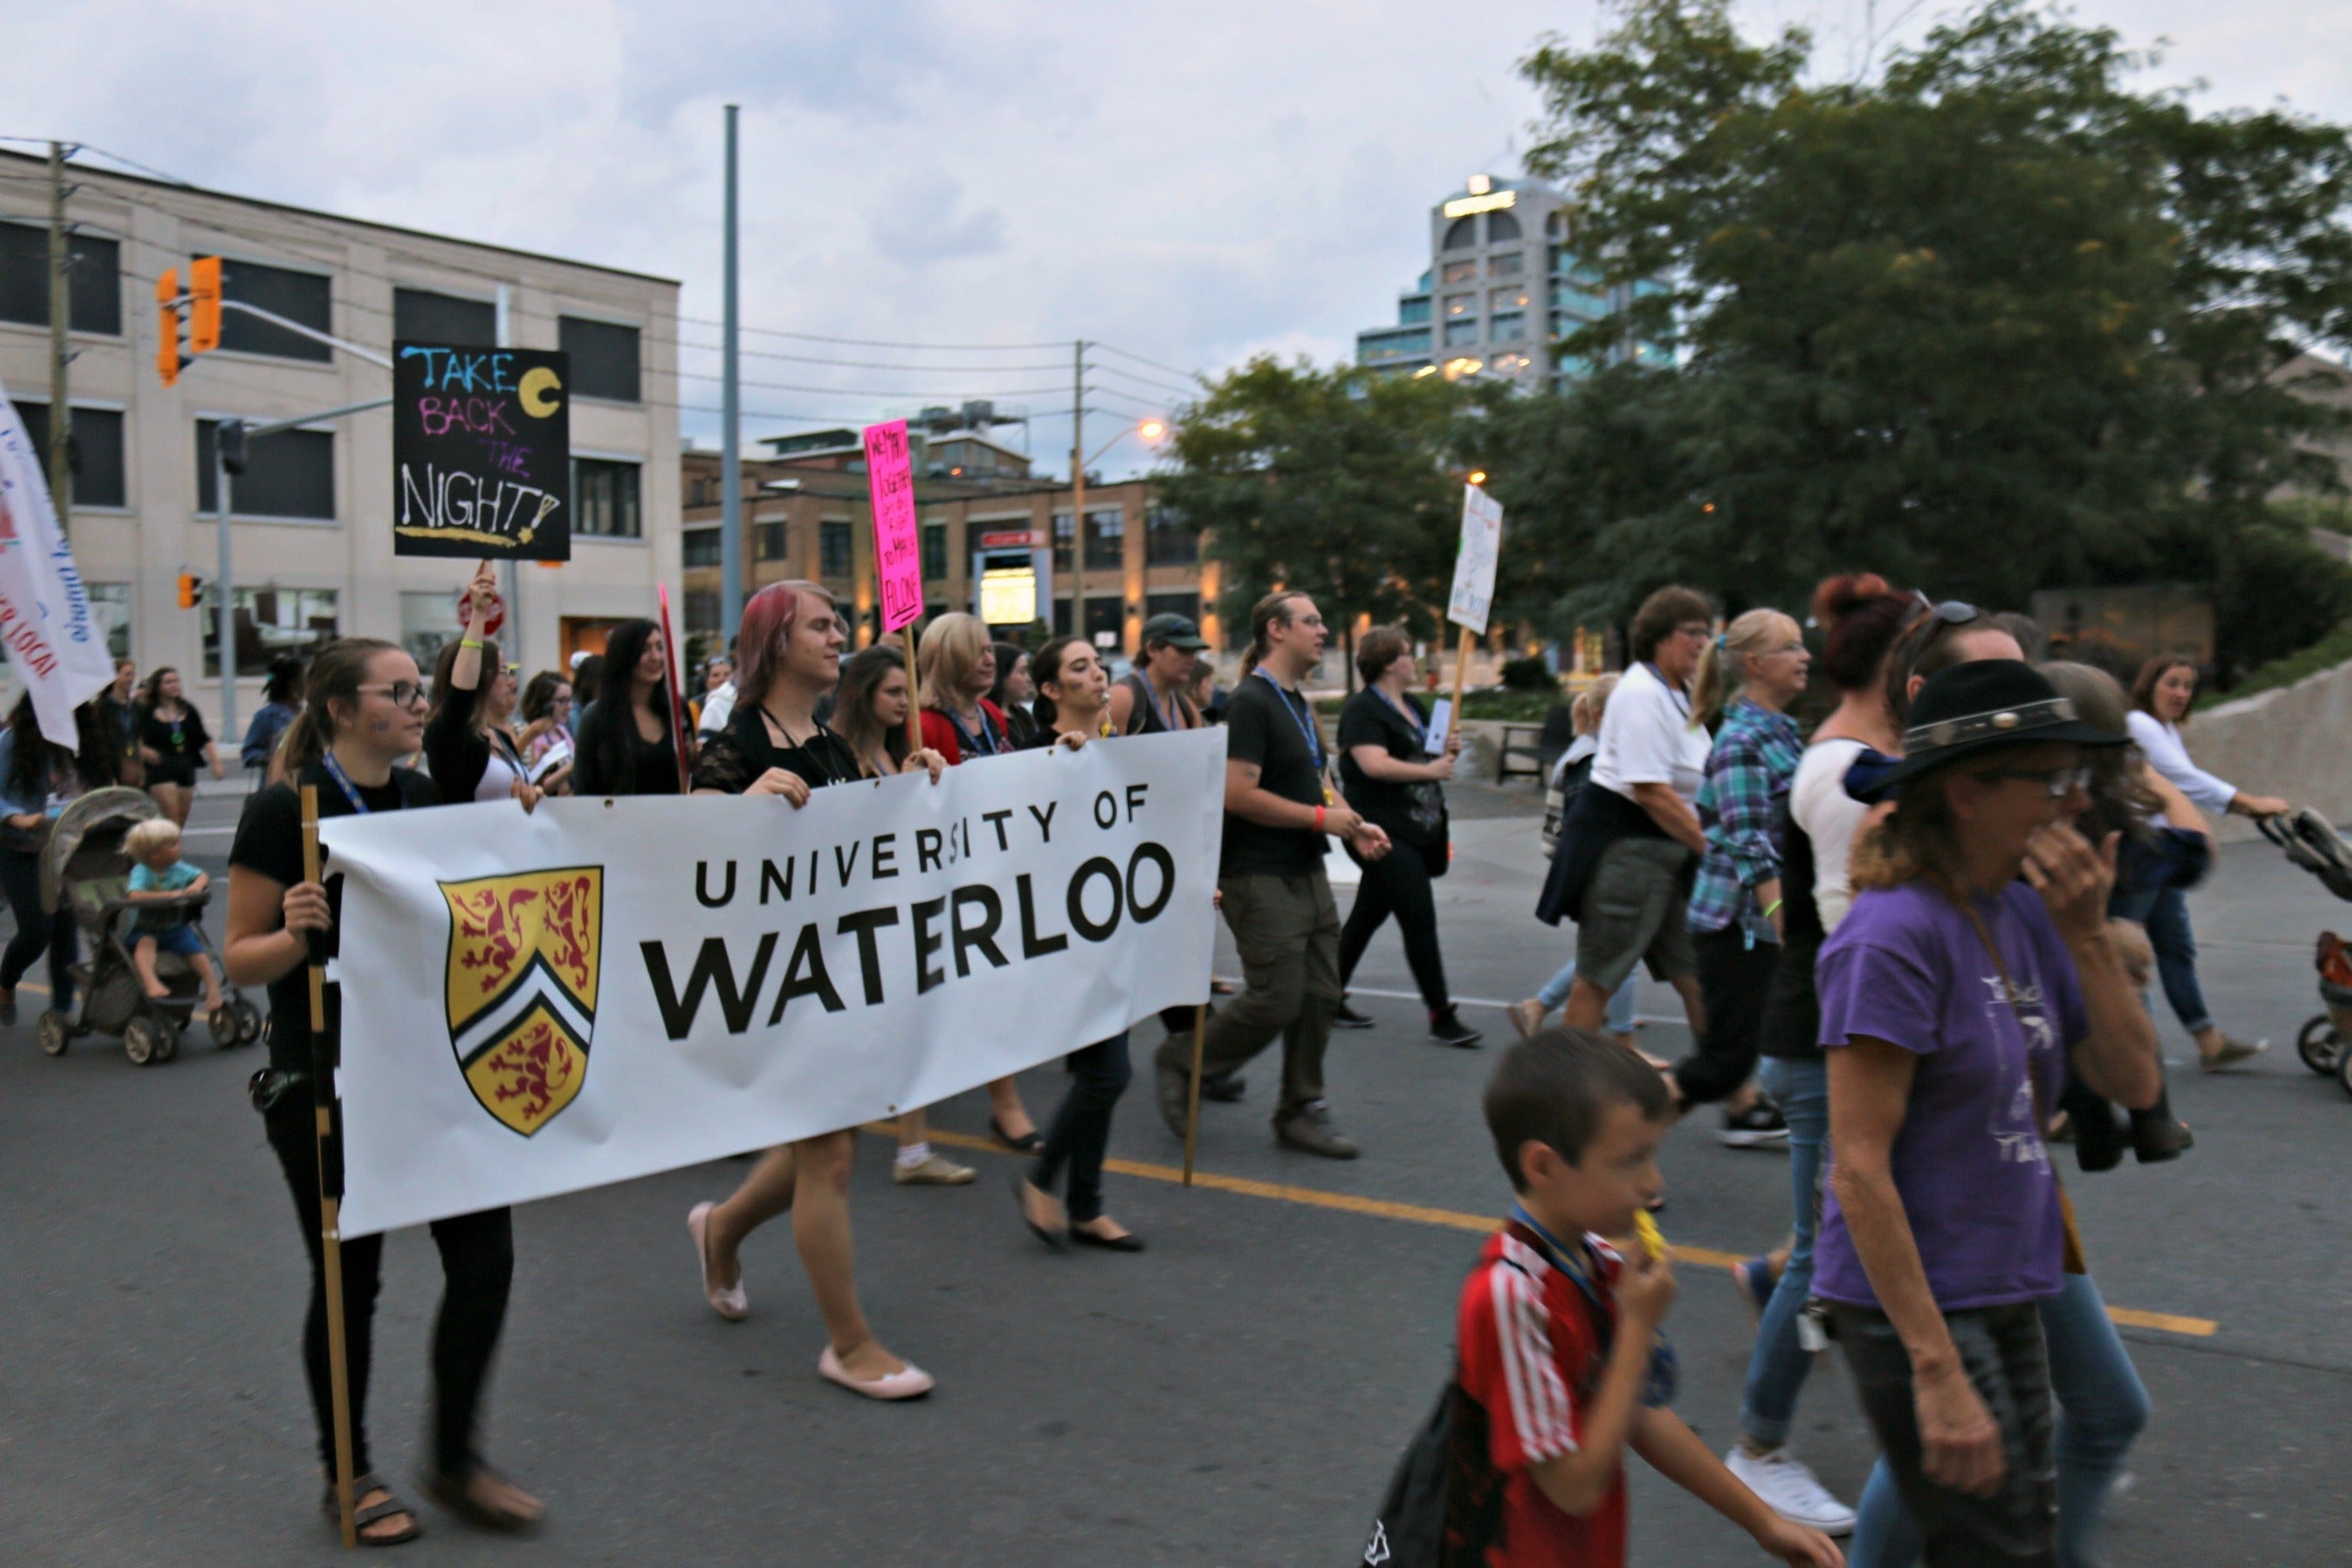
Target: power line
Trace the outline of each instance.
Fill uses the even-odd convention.
[[[1163,371],[1183,379],[1192,379],[1199,373],[1184,370],[1155,361],[1111,344],[1096,341],[1089,341],[1089,347],[1099,348],[1158,370]]]
[[[1088,368],[1099,374],[1121,376],[1138,385],[1172,395],[1196,399],[1203,391],[1199,385],[1181,386],[1154,378],[1123,371],[1120,367],[1098,363]]]

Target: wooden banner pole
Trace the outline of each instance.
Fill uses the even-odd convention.
[[[663,638],[674,752],[677,769],[680,795],[690,794],[693,737],[687,732],[683,692],[686,673],[679,668],[678,648],[673,631],[667,585],[657,585],[660,618],[659,628]],[[625,693],[628,689],[625,676],[620,689]]]
[[[333,1141],[333,1052],[329,1047],[324,1005],[324,932],[306,932],[316,1152],[320,1187],[323,1277],[328,1331],[335,1490],[343,1547],[357,1548],[352,1422],[339,1226],[340,1184],[328,1182],[328,1159]],[[316,884],[321,879],[317,786],[304,784],[299,794],[304,880]]]
[[[1462,627],[1453,683],[1449,735],[1467,735],[1463,727],[1467,673],[1475,634],[1467,627]]]
[[[1205,1000],[1196,1006],[1193,1023],[1190,1075],[1189,1103],[1184,1146],[1182,1185],[1189,1188],[1192,1185],[1202,1089],[1205,1026],[1209,1004]]]
[[[901,630],[908,681],[908,703],[907,717],[907,735],[909,757],[923,748],[919,721],[921,705],[917,676],[918,623],[910,620]]]

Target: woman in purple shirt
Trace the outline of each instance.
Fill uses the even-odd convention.
[[[1903,760],[1873,784],[1872,795],[1897,805],[1857,846],[1850,876],[1858,897],[1817,960],[1822,1042],[1829,1051],[1832,1176],[1817,1248],[1813,1292],[1825,1303],[1929,1565],[2055,1563],[2051,1378],[2036,1306],[2082,1267],[2041,1128],[2071,1064],[2092,1088],[2129,1106],[2151,1104],[2161,1089],[2153,1029],[2104,932],[2116,845],[2091,846],[2071,825],[2085,805],[2081,749],[2117,740],[2080,721],[2044,678],[2016,660],[1958,664],[1932,677],[1913,700]]]

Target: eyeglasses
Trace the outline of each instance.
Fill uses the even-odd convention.
[[[356,689],[362,692],[381,692],[386,694],[395,706],[404,708],[410,707],[425,700],[427,697],[427,688],[420,682],[397,681],[389,683],[373,683],[361,685]]]
[[[2041,770],[2004,770],[1989,772],[1979,776],[1989,780],[2014,780],[2040,783],[2052,799],[2063,798],[2077,790],[2087,791],[2092,781],[2093,770],[2089,764],[2079,764],[2072,767]]]
[[[1704,641],[1711,638],[1714,635],[1712,626],[1704,622],[1686,625],[1676,627],[1675,635],[1691,637]]]

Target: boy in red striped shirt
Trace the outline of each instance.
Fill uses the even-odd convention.
[[[1458,1381],[1486,1415],[1489,1459],[1503,1481],[1502,1538],[1486,1552],[1486,1568],[1622,1568],[1626,1560],[1627,1510],[1622,1451],[1629,1446],[1660,1472],[1749,1532],[1768,1553],[1801,1568],[1842,1568],[1840,1550],[1822,1532],[1784,1521],[1742,1484],[1663,1402],[1656,1331],[1673,1300],[1675,1281],[1664,1258],[1622,1258],[1601,1237],[1633,1233],[1636,1215],[1663,1188],[1654,1156],[1670,1120],[1664,1081],[1636,1055],[1591,1032],[1552,1027],[1515,1047],[1501,1059],[1485,1094],[1485,1113],[1518,1202],[1465,1282],[1457,1311]]]

